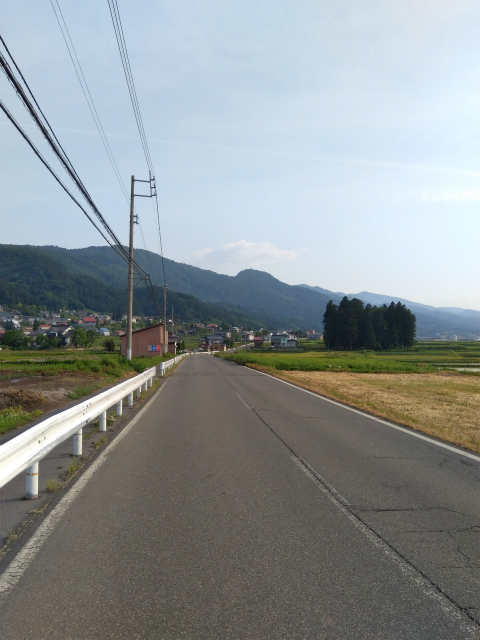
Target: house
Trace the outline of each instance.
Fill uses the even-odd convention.
[[[100,328],[99,331],[100,335],[104,337],[106,337],[110,336],[110,331],[106,328]]]
[[[231,332],[229,331],[216,331],[215,336],[220,336],[224,338],[225,339],[227,339],[231,337]]]
[[[254,338],[254,336],[253,332],[249,331],[242,331],[242,341],[247,342],[253,342]]]
[[[126,332],[122,330],[115,330],[113,334],[114,335],[120,337],[125,336],[126,334]]]
[[[199,347],[203,349],[218,351],[226,351],[226,346],[225,341],[223,337],[218,335],[205,335],[199,339]]]
[[[81,320],[80,322],[83,324],[90,325],[96,325],[97,320],[98,319],[92,316],[84,316]]]
[[[317,333],[314,331],[309,331],[307,334],[307,339],[314,340],[322,340],[323,338],[323,334],[321,333]]]
[[[67,346],[71,344],[71,339],[73,332],[73,327],[72,327],[66,323],[60,324],[53,324],[50,328],[45,334],[50,338],[57,338],[60,340],[61,346]]]
[[[277,348],[285,348],[288,346],[287,342],[288,344],[289,335],[285,332],[281,332],[283,333],[272,333],[271,339],[271,343],[272,347]]]
[[[264,336],[255,336],[254,339],[254,347],[259,348],[263,347],[264,341]]]
[[[132,331],[132,357],[143,356],[148,356],[150,357],[162,354],[163,348],[164,326],[163,321],[155,325]],[[127,335],[126,334],[121,337],[121,351],[122,355],[126,356]],[[166,333],[167,343],[168,345],[168,330]]]

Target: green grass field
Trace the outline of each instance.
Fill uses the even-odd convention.
[[[102,376],[107,375],[113,378],[120,378],[135,372],[140,373],[150,367],[157,365],[164,360],[172,359],[173,355],[133,358],[130,363],[117,352],[111,353],[98,349],[93,348],[84,350],[8,351],[4,350],[0,352],[0,380],[32,375],[45,375],[52,376],[77,372],[92,375]]]
[[[249,349],[247,352],[222,354],[221,357],[242,364],[248,364],[267,367],[278,370],[291,371],[349,371],[359,373],[429,373],[443,369],[469,368],[476,369],[474,365],[478,363],[480,368],[480,342],[423,342],[410,349],[382,351],[327,351],[323,342],[302,341],[298,343],[305,348],[305,353],[283,353]],[[480,372],[471,371],[471,375],[480,375]]]

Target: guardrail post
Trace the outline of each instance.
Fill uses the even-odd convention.
[[[128,407],[132,407],[133,405],[133,392],[130,392],[127,397],[127,401]]]
[[[160,376],[163,377],[165,372],[165,364],[166,363],[162,362],[160,364]]]
[[[117,416],[121,416],[123,412],[123,399],[116,403],[116,412]]]
[[[153,378],[149,378],[147,384],[148,388],[151,388],[153,383]]]
[[[141,391],[142,391],[146,392],[147,390],[147,382],[143,383],[141,387]]]
[[[83,429],[79,429],[73,436],[73,455],[76,456],[80,456],[82,455],[83,445]]]
[[[39,463],[37,462],[32,465],[26,469],[26,490],[25,497],[28,499],[34,499],[38,498],[38,481]]]
[[[99,431],[102,432],[106,432],[107,422],[107,416],[106,411],[105,411],[100,414],[99,419]]]
[[[138,387],[136,391],[136,398],[139,399],[140,399],[141,393],[141,387]]]

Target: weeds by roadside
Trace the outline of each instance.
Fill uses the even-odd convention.
[[[47,481],[47,489],[48,493],[55,493],[61,488],[62,484],[58,479],[54,478]]]
[[[7,432],[34,420],[37,417],[42,414],[42,410],[24,411],[21,406],[7,408],[0,411],[0,435]]]
[[[78,399],[82,397],[87,396],[91,394],[99,388],[99,385],[95,384],[88,385],[78,386],[73,390],[66,395],[71,399]]]

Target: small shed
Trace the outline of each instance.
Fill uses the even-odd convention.
[[[132,357],[162,355],[163,347],[164,325],[162,322],[155,325],[136,330],[132,332]],[[121,351],[122,355],[126,356],[127,334],[121,337]],[[167,332],[167,346],[168,344],[168,330]]]

